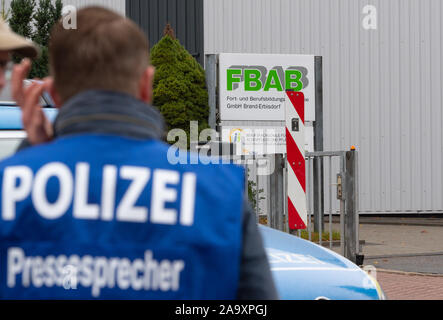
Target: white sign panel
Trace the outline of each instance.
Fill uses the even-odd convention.
[[[222,126],[222,141],[224,142],[240,144],[241,148],[237,149],[240,153],[237,155],[267,154],[286,154],[286,136],[285,127],[271,127],[249,126]]]
[[[315,121],[315,70],[314,55],[266,54],[238,54],[224,53],[219,55],[219,93],[220,99],[219,103],[221,120],[246,120],[285,121],[285,114],[286,90],[300,91],[304,93],[306,110],[305,115],[306,121]]]
[[[239,147],[237,155],[270,154],[286,154],[286,128],[283,126],[246,126],[242,125],[238,126],[231,126],[222,126],[221,133],[222,141],[228,143],[240,143],[242,147]],[[313,127],[305,127],[305,151],[310,152],[314,152],[313,140],[314,136]]]

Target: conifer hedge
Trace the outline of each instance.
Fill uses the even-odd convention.
[[[169,130],[174,129],[183,129],[188,135],[188,143],[189,141],[190,121],[198,121],[199,125],[199,132],[209,127],[208,124],[209,110],[208,99],[208,93],[205,80],[205,74],[204,70],[191,54],[185,49],[175,37],[172,29],[169,24],[165,27],[164,36],[151,50],[151,63],[156,69],[154,81],[154,105],[159,108],[166,120]]]

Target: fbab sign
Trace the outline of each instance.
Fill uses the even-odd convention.
[[[305,97],[305,121],[315,121],[315,57],[311,55],[267,54],[238,54],[224,53],[219,55],[219,74],[220,78],[219,103],[220,121],[285,121],[285,103],[287,99],[286,91],[290,90],[303,92]]]

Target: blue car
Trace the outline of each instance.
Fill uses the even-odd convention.
[[[360,268],[348,260],[332,251],[294,236],[262,226],[259,228],[263,237],[274,279],[281,298],[287,300],[384,300],[385,296],[377,281],[370,276]],[[0,106],[0,160],[14,153],[17,147],[26,135],[22,129],[20,108]],[[52,122],[57,114],[57,109],[47,108],[44,112]]]
[[[274,279],[281,298],[287,300],[386,300],[385,296],[377,281],[360,268],[342,256],[328,249],[294,236],[262,226],[260,227]]]

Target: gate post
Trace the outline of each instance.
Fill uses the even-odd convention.
[[[274,154],[272,161],[275,161],[274,166],[274,172],[269,176],[270,182],[270,207],[271,207],[269,216],[270,220],[270,227],[277,230],[284,231],[284,221],[283,217],[285,208],[284,207],[285,198],[284,187],[284,174],[285,164],[284,159],[282,154]]]
[[[323,157],[316,157],[313,161],[313,204],[314,228],[314,232],[320,232],[320,230],[324,230],[324,176]]]
[[[206,63],[205,67],[206,79],[206,83],[208,91],[209,99],[209,108],[210,110],[208,122],[209,126],[213,129],[216,129],[216,119],[217,97],[217,55],[212,54],[210,55],[206,55]]]
[[[313,193],[314,193],[313,197],[314,231],[317,232],[324,229],[324,212],[325,214],[324,205],[324,162],[322,156],[317,159],[314,159],[313,164],[313,169],[314,175],[313,179],[314,185]],[[323,93],[322,56],[315,56],[315,82],[316,97],[314,131],[314,151],[324,151],[323,147]]]
[[[343,235],[345,240],[345,257],[357,264],[361,265],[363,256],[360,255],[358,233],[358,225],[359,221],[358,217],[357,198],[357,175],[356,166],[357,152],[354,150],[345,153],[345,178],[344,185],[345,201],[344,230],[345,234]]]

